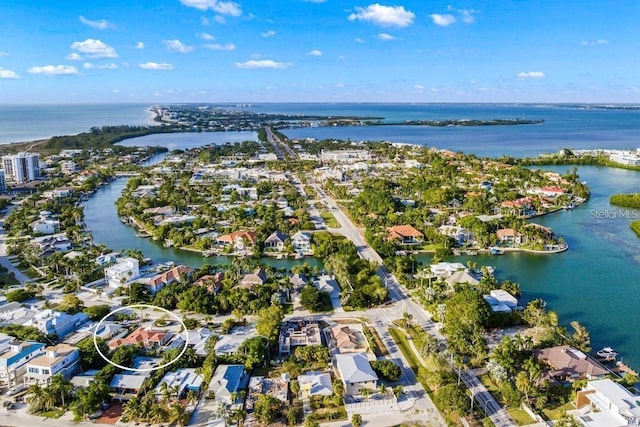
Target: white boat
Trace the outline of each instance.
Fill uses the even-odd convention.
[[[604,347],[604,348],[600,350],[595,354],[599,357],[609,359],[614,359],[617,357],[618,353],[610,347]]]

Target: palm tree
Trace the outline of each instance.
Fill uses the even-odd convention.
[[[59,374],[52,376],[49,386],[47,388],[55,397],[55,403],[59,402],[57,401],[59,396],[62,407],[65,407],[65,398],[68,399],[71,397],[73,390],[73,386],[70,382],[66,380]]]
[[[367,388],[362,388],[361,387],[360,392],[365,399],[366,400],[368,400],[368,398],[371,392],[371,390]]]
[[[532,385],[532,382],[527,372],[521,371],[516,376],[515,381],[515,385],[517,389],[525,395],[525,400],[528,404],[529,398],[528,394]]]
[[[142,408],[141,401],[138,397],[134,397],[126,403],[123,408],[123,416],[126,420],[131,421],[137,421],[140,417]]]
[[[174,403],[169,406],[168,410],[168,414],[167,421],[172,424],[177,424],[175,425],[181,426],[185,425],[188,420],[188,416],[185,412],[185,408],[179,403]]]
[[[385,395],[386,391],[386,389],[385,385],[381,383],[378,387],[378,392],[380,395],[381,396]]]
[[[30,405],[29,408],[30,412],[38,412],[43,410],[43,404],[44,390],[38,383],[31,385],[28,389],[30,395],[27,401]]]
[[[160,390],[164,402],[168,402],[169,401],[171,396],[171,392],[169,389],[168,383],[166,382],[162,382],[160,386]]]
[[[192,390],[189,390],[186,395],[187,409],[190,407],[188,406],[194,403],[198,400],[198,396],[197,393]]]

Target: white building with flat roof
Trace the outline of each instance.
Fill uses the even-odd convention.
[[[21,153],[2,156],[2,164],[7,180],[17,184],[21,184],[40,178],[40,173],[39,154],[24,152]]]
[[[578,392],[576,406],[579,408],[575,417],[584,427],[612,427],[635,426],[640,425],[640,396],[635,395],[619,384],[609,379],[601,379],[588,382],[586,387]]]
[[[108,285],[113,288],[117,288],[130,281],[140,277],[139,267],[139,263],[137,259],[127,257],[118,259],[117,263],[104,269],[105,280]]]

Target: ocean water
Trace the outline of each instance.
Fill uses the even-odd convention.
[[[0,105],[0,144],[38,140],[55,136],[75,134],[88,131],[91,127],[109,125],[140,125],[153,124],[153,116],[148,110],[149,104],[68,104],[63,105]]]

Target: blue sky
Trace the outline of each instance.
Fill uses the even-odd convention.
[[[376,2],[356,0],[294,0],[260,1],[180,0],[78,1],[4,0],[0,12],[0,103],[169,102],[614,102],[640,102],[640,1],[595,0],[465,0],[455,1],[397,0]]]

